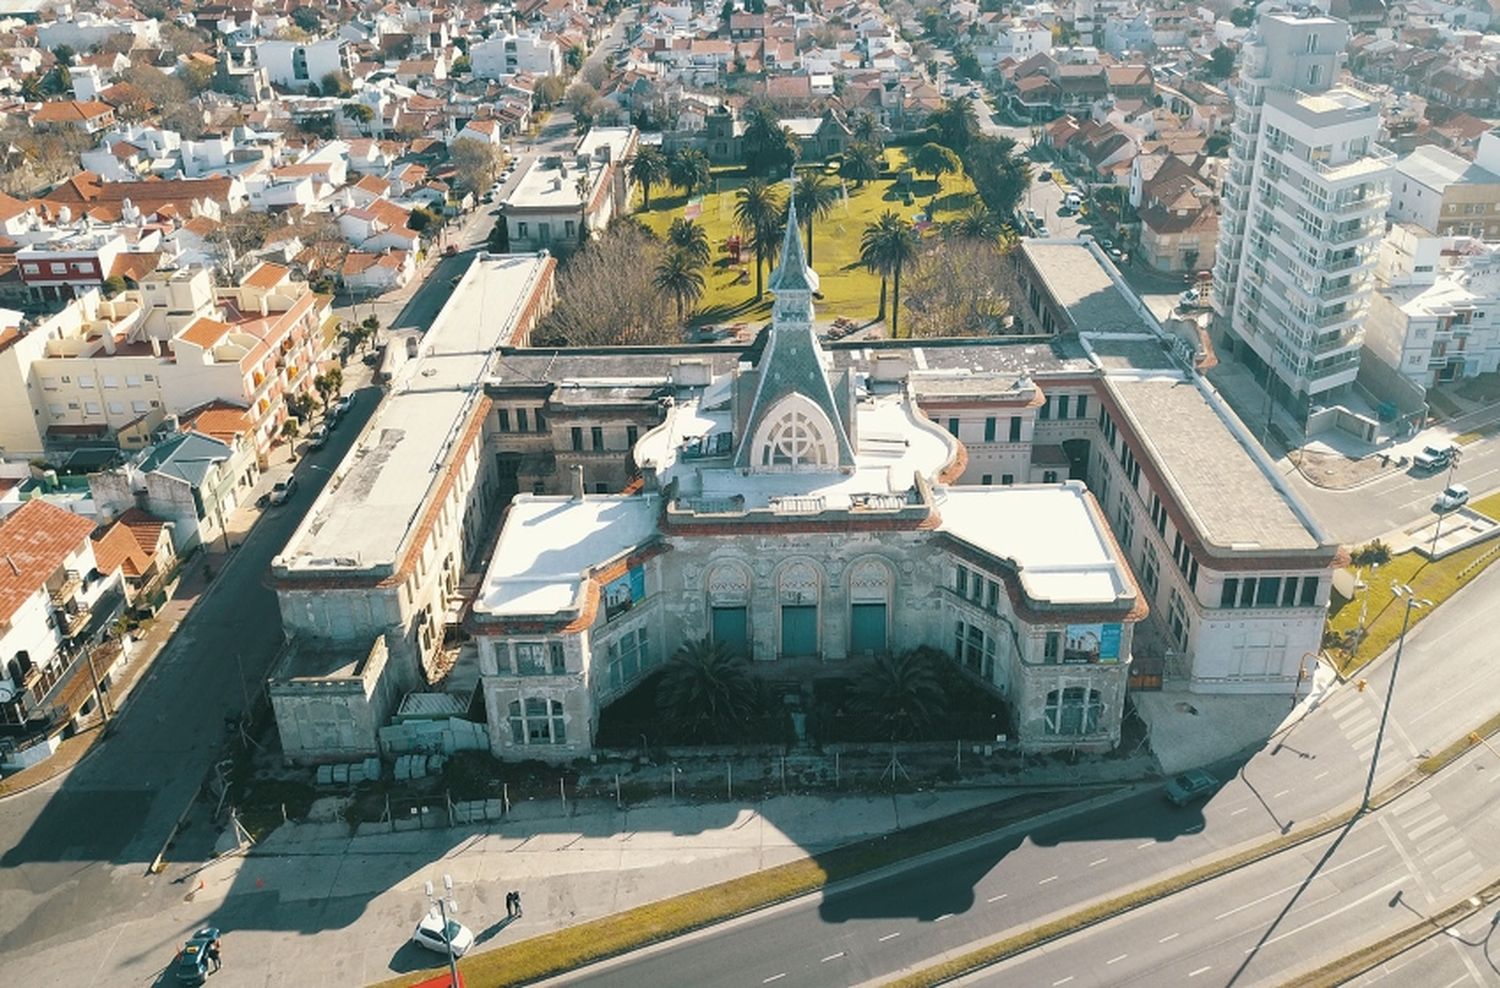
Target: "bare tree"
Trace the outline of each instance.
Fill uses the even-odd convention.
[[[903,300],[911,316],[910,333],[917,337],[940,337],[994,335],[1003,331],[1004,317],[1011,311],[1011,301],[1005,289],[1011,281],[1009,270],[1013,259],[994,242],[968,238],[951,238],[932,242],[922,253],[910,274]]]
[[[678,337],[672,299],[652,284],[663,253],[663,245],[646,230],[632,223],[617,223],[570,257],[558,276],[558,302],[534,335],[538,345],[640,345],[676,342]]]

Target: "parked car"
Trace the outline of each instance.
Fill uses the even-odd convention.
[[[1413,464],[1418,470],[1435,471],[1447,467],[1457,451],[1456,447],[1451,445],[1441,446],[1428,445],[1420,452],[1414,455]]]
[[[288,502],[295,493],[298,485],[295,477],[289,477],[278,481],[274,484],[270,494],[271,505],[282,505]]]
[[[455,256],[458,252],[458,248],[456,244],[450,243],[444,247],[443,256],[448,257]]]
[[[321,423],[313,427],[309,434],[309,445],[311,449],[317,450],[323,448],[326,444],[329,437],[329,427],[325,424]]]
[[[1052,174],[1050,170],[1043,169],[1037,174],[1037,180],[1043,182],[1052,180]]]
[[[1063,204],[1071,209],[1077,209],[1081,207],[1082,203],[1082,197],[1077,191],[1069,191],[1064,195]]]
[[[340,419],[346,415],[352,410],[356,401],[356,395],[352,393],[340,397],[331,407],[331,413]]]
[[[1181,293],[1178,299],[1178,308],[1186,310],[1191,309],[1195,309],[1203,307],[1203,301],[1200,292],[1196,289],[1190,289]]]
[[[1437,511],[1442,512],[1456,509],[1469,501],[1470,493],[1466,486],[1459,484],[1453,484],[1444,489],[1436,500],[1434,506]]]
[[[179,984],[190,985],[203,985],[206,981],[209,973],[208,948],[220,939],[220,929],[213,927],[206,927],[198,931],[188,940],[178,954],[175,970],[175,979]]]
[[[1040,238],[1045,238],[1050,236],[1050,231],[1044,222],[1038,221],[1035,225],[1035,235]]]
[[[447,956],[450,943],[454,957],[462,957],[474,945],[474,934],[457,921],[447,920],[446,939],[444,935],[443,920],[435,910],[429,912],[419,923],[412,937],[412,943]]]
[[[1192,769],[1170,780],[1165,787],[1165,797],[1175,806],[1182,807],[1196,801],[1208,798],[1219,786],[1218,780],[1208,772],[1200,769]]]

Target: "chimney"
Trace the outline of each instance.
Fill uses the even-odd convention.
[[[574,465],[570,468],[572,495],[573,499],[581,501],[585,499],[585,494],[584,471],[582,465]]]

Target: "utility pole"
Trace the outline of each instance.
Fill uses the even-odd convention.
[[[444,896],[435,896],[433,884],[430,880],[425,883],[425,890],[430,902],[437,906],[442,926],[443,939],[446,946],[450,975],[450,988],[459,988],[460,984],[456,964],[456,960],[449,931],[448,910],[458,911],[456,903],[451,899],[453,886],[451,875],[445,873],[443,877]]]
[[[1448,472],[1444,490],[1452,486],[1452,476],[1458,465],[1462,455],[1461,450],[1455,447],[1450,449]],[[1435,560],[1437,547],[1443,519],[1446,513],[1446,509],[1440,508],[1429,553],[1429,560]]]

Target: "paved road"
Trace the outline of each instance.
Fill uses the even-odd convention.
[[[0,925],[0,970],[8,957],[62,937],[76,940],[110,927],[121,914],[150,911],[177,896],[166,880],[143,875],[222,750],[226,717],[239,714],[243,704],[240,668],[252,694],[263,679],[283,637],[275,595],[262,582],[270,560],[282,547],[328,477],[325,467],[337,462],[377,403],[373,393],[361,393],[347,421],[322,451],[303,458],[298,470],[301,489],[290,505],[267,512],[198,601],[117,718],[115,734],[62,779],[0,802]]]
[[[1371,671],[1366,691],[1343,687],[1242,766],[1205,807],[1181,811],[1167,808],[1156,792],[1143,793],[1113,807],[848,892],[786,907],[723,931],[581,975],[570,983],[630,988],[682,982],[705,986],[778,985],[844,985],[885,976],[1011,929],[1232,848],[1292,830],[1332,808],[1357,801],[1376,734],[1388,664]],[[1500,709],[1500,664],[1490,660],[1489,614],[1500,602],[1500,572],[1491,571],[1410,634],[1391,720],[1382,747],[1380,785],[1402,775],[1418,756]]]
[[[1500,848],[1492,838],[1500,829],[1500,758],[1480,747],[1448,772],[1349,827],[1285,855],[1279,855],[1011,961],[965,983],[988,986],[1030,985],[1109,986],[1176,984],[1241,985],[1278,983],[1328,962],[1450,905],[1487,884],[1500,870]],[[1437,981],[1424,973],[1419,983],[1483,985],[1500,982],[1500,969],[1478,949],[1490,924],[1488,913],[1468,945],[1449,939],[1454,952],[1439,959],[1455,969],[1454,980]]]

